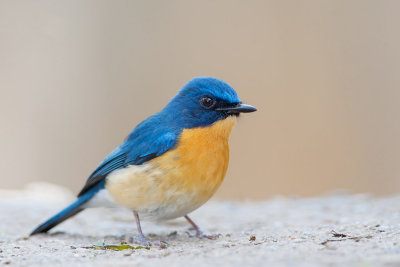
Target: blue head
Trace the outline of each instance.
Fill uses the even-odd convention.
[[[158,156],[167,151],[176,145],[179,136],[184,129],[209,126],[217,121],[225,119],[231,116],[238,116],[240,113],[257,111],[254,107],[248,105],[242,104],[233,88],[223,81],[215,78],[207,77],[200,77],[189,81],[167,105],[163,110],[157,113],[140,123],[128,137],[120,149],[129,151],[128,158],[136,164],[140,164],[153,157]]]
[[[243,112],[252,112],[257,110],[254,107],[242,104],[234,89],[228,84],[220,79],[209,77],[199,77],[193,79],[183,86],[183,87],[164,109],[162,112],[163,113],[178,123],[184,128],[202,127],[210,125],[219,120],[227,118],[229,116],[237,116]]]

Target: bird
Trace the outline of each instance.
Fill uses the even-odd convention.
[[[151,116],[138,124],[122,143],[109,154],[105,158],[90,175],[74,202],[34,229],[30,235],[45,233],[60,223],[86,209],[96,207],[124,207],[132,211],[135,219],[139,237],[137,243],[145,245],[152,245],[144,235],[141,226],[141,220],[160,221],[183,217],[190,223],[196,232],[195,236],[201,238],[217,239],[217,235],[206,235],[188,215],[211,198],[223,181],[228,167],[229,157],[229,137],[240,113],[255,112],[257,108],[242,103],[234,89],[223,80],[212,77],[196,77],[186,83],[161,111]]]

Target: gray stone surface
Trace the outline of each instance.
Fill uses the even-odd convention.
[[[20,266],[161,266],[308,266],[334,265],[339,266],[380,266],[385,265],[400,266],[400,196],[377,198],[367,195],[353,195],[339,192],[313,198],[297,198],[277,197],[261,202],[223,202],[211,201],[192,214],[192,218],[208,233],[218,232],[222,236],[217,240],[206,240],[188,237],[186,232],[190,226],[182,219],[162,223],[143,222],[143,229],[152,241],[162,240],[167,243],[166,247],[152,247],[148,249],[126,249],[121,251],[103,249],[102,245],[118,245],[127,241],[131,246],[130,237],[137,234],[132,213],[123,209],[95,209],[87,210],[53,229],[50,234],[28,237],[29,232],[41,222],[73,200],[74,196],[65,189],[50,184],[34,184],[21,191],[0,190],[0,264]],[[254,241],[250,240],[252,236],[256,237]]]

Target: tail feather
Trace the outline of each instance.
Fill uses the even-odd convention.
[[[46,232],[67,219],[75,215],[85,209],[83,205],[91,199],[100,189],[103,185],[99,185],[95,187],[92,190],[81,196],[74,202],[52,217],[43,223],[39,225],[36,229],[32,231],[31,236],[37,234]]]
[[[48,231],[65,220],[75,215],[84,209],[80,206],[84,203],[80,203],[80,199],[77,199],[76,201],[55,215],[43,223],[41,224],[34,230],[32,232],[30,235],[36,235],[34,234],[44,233]]]

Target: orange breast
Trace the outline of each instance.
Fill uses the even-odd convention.
[[[107,179],[106,187],[113,199],[123,205],[143,213],[163,213],[161,214],[153,214],[154,217],[167,218],[173,218],[185,215],[205,203],[215,192],[222,182],[227,170],[229,159],[229,137],[232,129],[236,122],[236,117],[230,117],[224,120],[218,121],[209,127],[203,127],[184,130],[181,135],[177,147],[141,166],[131,166],[110,175]]]
[[[169,170],[175,178],[165,179],[162,184],[166,189],[170,186],[172,182],[180,185],[182,189],[188,192],[196,192],[200,199],[208,200],[215,192],[223,180],[227,170],[229,159],[229,137],[232,129],[237,119],[232,117],[216,123],[209,127],[190,129],[183,130],[178,146],[173,150],[160,157],[155,159],[150,163],[159,165],[162,169]]]

